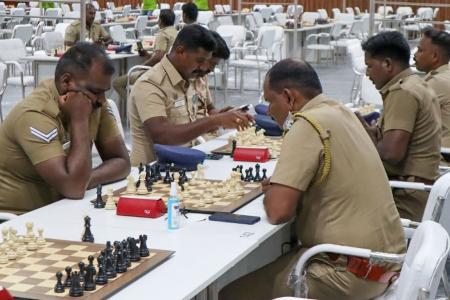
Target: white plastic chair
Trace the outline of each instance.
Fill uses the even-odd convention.
[[[186,3],[182,2],[176,2],[173,7],[173,10],[176,11],[180,11],[182,10],[182,6]]]
[[[106,2],[106,7],[111,10],[114,10],[115,8],[115,3],[113,2]]]
[[[42,34],[44,48],[47,53],[49,53],[56,49],[60,48],[60,49],[64,48],[64,36],[59,32],[56,31],[52,32],[47,32]]]
[[[354,12],[355,16],[360,16],[361,14],[361,9],[358,7],[354,7]]]
[[[213,12],[211,11],[200,11],[198,12],[197,23],[207,26],[208,26],[211,21],[213,20],[214,16]]]
[[[269,6],[272,10],[273,15],[274,14],[279,13],[283,13],[284,11],[284,9],[282,5],[277,4],[273,4]]]
[[[315,24],[316,19],[319,19],[320,17],[319,13],[315,12],[304,12],[301,17],[301,22],[307,24]]]
[[[351,7],[347,7],[346,9],[346,13],[347,13],[354,16],[355,14],[354,9]]]
[[[12,27],[15,25],[20,24],[22,23],[25,16],[26,15],[25,10],[24,8],[11,8],[10,13],[11,16],[10,27]]]
[[[8,66],[8,72],[7,85],[20,86],[22,87],[22,97],[25,98],[25,86],[34,86],[34,76],[29,76],[25,75],[25,65],[26,49],[24,44],[22,40],[18,39],[8,39],[6,40],[0,40],[0,60]]]
[[[37,1],[30,1],[29,3],[29,7],[32,8],[34,8],[39,7],[39,2]]]
[[[231,37],[229,48],[230,47],[231,52],[235,52],[233,48],[243,46],[245,40],[246,34],[246,30],[244,26],[236,25],[220,25],[216,30],[217,33],[223,37]]]
[[[0,121],[3,122],[2,102],[3,96],[6,89],[7,71],[7,67],[5,63],[1,62],[0,63]],[[0,220],[5,220],[1,217],[1,213],[0,216]]]
[[[35,26],[40,22],[40,18],[35,18],[41,16],[41,8],[37,7],[32,7],[31,9],[30,7],[29,15],[30,19],[30,23]]]
[[[264,7],[259,10],[259,12],[261,15],[265,23],[269,22],[271,19],[271,15],[272,17],[273,12],[272,8],[268,7]]]
[[[71,24],[65,23],[59,23],[57,24],[56,25],[54,31],[57,32],[61,33],[64,38],[65,34],[67,27]]]
[[[146,16],[138,16],[136,20],[135,19],[135,24],[134,28],[129,28],[125,29],[126,33],[131,33],[135,39],[139,39],[143,34],[143,33],[146,28],[148,20],[148,17]]]
[[[318,9],[317,12],[318,12],[321,19],[328,19],[328,14],[326,9]]]
[[[287,14],[283,13],[276,13],[274,16],[274,25],[285,26],[287,22]]]
[[[170,9],[171,8],[169,3],[160,3],[160,9]]]
[[[130,15],[131,11],[131,5],[124,5],[123,8],[123,15],[124,17],[128,17]]]
[[[30,24],[26,24],[28,25],[16,25],[13,30],[12,35],[12,39],[16,39],[15,38],[22,40],[24,45],[26,45],[31,41],[33,34],[33,26]]]
[[[333,19],[336,19],[337,17],[341,12],[339,8],[333,8],[332,11],[333,15]]]
[[[66,16],[67,13],[71,12],[71,9],[69,4],[65,3],[61,4],[61,7],[63,16]]]
[[[405,18],[410,17],[413,15],[413,11],[412,7],[406,6],[399,6],[396,11],[396,18],[400,20]]]
[[[259,11],[263,8],[267,8],[267,5],[263,4],[257,4],[253,6],[252,11]]]
[[[81,11],[80,3],[72,3],[72,11]]]
[[[287,10],[287,14],[289,18],[295,18],[295,16],[299,16],[303,13],[304,9],[302,5],[296,5],[298,6],[292,5],[288,5]]]
[[[378,14],[382,16],[392,14],[394,13],[394,10],[392,6],[379,6],[377,12]]]
[[[335,20],[335,22],[338,22],[342,24],[348,25],[352,25],[355,20],[355,16],[351,14],[345,13],[342,13],[338,14]]]
[[[264,19],[261,13],[262,12],[256,11],[258,12],[252,12],[250,16],[253,17],[254,20],[257,27],[258,28],[266,24],[264,24]]]
[[[26,3],[18,3],[16,7],[19,8],[24,9],[24,11],[27,7]]]
[[[315,52],[317,64],[321,62],[321,53],[326,53],[327,63],[329,59],[334,62],[335,56],[335,46],[331,44],[332,39],[330,33],[321,32],[321,33],[308,35],[305,42],[305,49]],[[335,23],[332,28],[332,30],[337,27],[341,28],[342,25],[338,23]]]
[[[136,42],[138,40],[132,39],[127,39],[126,37],[126,33],[122,25],[115,25],[110,27],[110,32],[112,40],[119,43],[127,43],[127,44],[131,43],[131,44]]]
[[[53,27],[56,23],[57,18],[60,16],[60,12],[58,8],[47,8],[45,12],[45,17],[48,17],[48,19],[45,19],[47,24],[48,25]],[[44,30],[45,32],[45,29]]]
[[[222,16],[217,19],[220,27],[220,25],[234,25],[233,21],[231,16]]]
[[[368,249],[329,244],[323,244],[315,246],[307,250],[299,259],[291,276],[291,280],[298,283],[295,292],[295,296],[300,296],[298,287],[305,270],[308,261],[314,256],[320,253],[333,253],[361,257],[377,263],[381,263],[385,262],[402,264],[402,269],[399,278],[380,296],[375,300],[400,300],[423,299],[435,299],[439,283],[443,274],[447,257],[450,251],[450,238],[444,228],[438,223],[431,221],[424,221],[417,229],[412,239],[408,249],[406,255],[377,252]],[[299,298],[288,297],[283,299],[297,299]]]
[[[222,5],[220,4],[215,4],[214,7],[215,12],[218,14],[223,14],[225,13]]]
[[[231,6],[229,4],[225,4],[223,5],[224,11],[224,13],[227,14],[231,14],[232,12]]]
[[[69,24],[75,21],[76,20],[72,19],[73,18],[75,18],[79,19],[80,17],[80,11],[71,11],[67,13],[66,12],[65,18],[63,21],[64,23],[68,23]],[[66,18],[72,18],[71,19],[66,19]]]
[[[354,77],[351,92],[350,101],[355,105],[353,106],[358,106],[361,98],[362,79],[365,75],[366,67],[364,59],[364,51],[362,50],[361,43],[355,44],[357,43],[347,46],[347,50],[350,56],[352,67],[354,73]],[[371,98],[373,97],[368,97]]]
[[[96,0],[92,1],[91,3],[95,8],[96,10],[100,10],[100,7],[98,1],[94,1]]]

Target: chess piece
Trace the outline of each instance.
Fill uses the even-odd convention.
[[[93,243],[94,241],[94,237],[92,233],[90,228],[91,226],[91,219],[89,216],[85,216],[84,219],[84,232],[82,236],[82,242],[88,242]]]
[[[245,172],[244,182],[250,182],[249,169],[246,169]]]
[[[260,170],[260,166],[261,165],[257,164],[255,166],[255,175],[254,180],[255,182],[259,182],[263,179],[261,179]]]
[[[166,171],[165,176],[163,182],[166,184],[170,184],[172,182],[172,178],[170,172],[170,164],[166,164],[165,171]]]
[[[26,225],[27,232],[25,238],[25,242],[28,243],[29,243],[31,239],[34,239],[34,235],[33,230],[34,223],[30,222],[27,222]]]
[[[66,273],[66,278],[64,284],[65,287],[71,287],[72,283],[72,268],[69,266],[68,265],[65,269]]]
[[[57,272],[56,274],[57,282],[54,288],[54,292],[57,293],[63,293],[65,290],[65,288],[62,282],[62,278],[63,274],[61,272]]]
[[[128,239],[128,243],[130,248],[130,252],[129,255],[131,262],[135,262],[140,261],[140,256],[139,249],[137,246],[136,241],[134,238],[130,237]]]
[[[143,195],[148,194],[148,192],[145,181],[146,174],[145,172],[141,172],[139,175],[139,186],[136,192],[136,194]]]
[[[84,291],[80,283],[80,275],[78,272],[74,271],[72,275],[72,280],[69,292],[69,296],[74,297],[81,297],[84,293]]]
[[[204,168],[205,168],[203,165],[199,164],[197,166],[197,179],[202,180],[206,179],[205,178],[205,172]]]
[[[138,174],[142,173],[144,170],[144,166],[142,162],[141,162],[138,167]]]
[[[34,235],[33,237],[29,239],[29,241],[27,245],[27,250],[31,251],[35,251],[38,247],[35,240],[35,239]]]
[[[161,165],[157,164],[155,166],[155,174],[154,179],[155,177],[155,182],[160,181],[162,178],[160,171],[162,170],[160,170],[160,166]]]
[[[187,170],[188,169],[184,168],[182,169],[181,178],[183,182],[184,183],[185,183],[189,181],[189,178],[187,176]]]
[[[150,192],[154,189],[152,187],[153,185],[153,179],[151,175],[146,179],[146,183],[147,191]]]
[[[2,227],[2,239],[3,243],[6,243],[8,239],[8,235],[9,233],[8,228],[4,227],[3,229]]]
[[[247,181],[251,182],[254,181],[253,171],[253,167],[249,167],[249,180]]]
[[[131,267],[131,261],[129,255],[127,239],[126,241],[125,238],[122,242],[122,247],[124,259],[126,263],[127,268],[130,267]]]
[[[102,196],[102,186],[100,183],[97,187],[97,196],[95,201],[94,202],[94,208],[104,208],[105,206],[105,201],[103,201]]]
[[[106,195],[107,199],[104,209],[109,210],[114,210],[116,209],[116,205],[114,199],[113,192],[112,188],[109,188]]]
[[[17,248],[17,256],[20,257],[24,257],[27,253],[26,245],[24,241],[24,237],[23,236],[19,236],[17,242],[18,247]]]
[[[117,275],[114,264],[114,258],[112,254],[112,249],[111,244],[108,240],[107,245],[105,251],[105,264],[106,276],[109,278],[115,278]]]
[[[87,291],[92,291],[96,289],[96,284],[94,278],[96,272],[95,268],[93,264],[94,257],[91,254],[88,258],[89,264],[86,268],[85,270],[84,279],[84,290]]]
[[[3,244],[1,245],[0,246],[0,265],[3,264],[7,264],[9,261],[7,254],[6,246],[7,245]]]
[[[263,174],[261,180],[261,181],[267,179],[267,174],[266,176],[267,169],[263,168],[262,170]]]
[[[9,239],[13,240],[15,243],[17,239],[17,230],[15,228],[11,227],[9,229]]]
[[[144,234],[139,236],[140,244],[139,251],[140,257],[148,257],[150,254],[149,250],[146,244],[147,239],[147,235]]]
[[[82,261],[78,263],[79,268],[80,282],[81,283],[85,282],[84,281],[85,273],[85,266],[84,261],[83,263]]]
[[[237,144],[237,140],[232,140],[231,148],[231,152],[230,156],[233,157],[234,155],[235,149],[236,151]]]
[[[44,232],[43,228],[39,228],[38,231],[38,237],[36,242],[38,247],[38,248],[42,248],[45,247],[46,243],[46,241],[44,237],[43,236],[43,230]]]
[[[116,257],[116,272],[119,273],[123,273],[127,271],[127,264],[125,260],[124,262],[123,252],[121,244],[119,243],[117,252]]]
[[[135,194],[136,192],[136,186],[134,181],[135,181],[132,175],[129,175],[127,178],[127,183],[126,194]]]
[[[93,273],[95,276],[96,272],[95,267],[93,263],[94,260],[94,256],[93,255],[89,255],[88,257],[88,261],[89,263],[86,269],[89,268],[93,268]]]
[[[98,272],[95,278],[95,283],[99,285],[103,285],[107,283],[108,282],[108,278],[106,274],[105,264],[103,262],[99,264],[98,268]]]

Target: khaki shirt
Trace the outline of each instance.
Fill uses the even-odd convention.
[[[280,156],[270,182],[287,186],[302,192],[298,213],[298,235],[303,247],[311,247],[318,244],[328,243],[365,248],[390,253],[401,253],[405,251],[404,235],[387,177],[377,151],[362,125],[353,113],[341,104],[323,95],[319,95],[307,103],[301,111],[315,120],[330,135],[331,153],[331,169],[327,177],[318,185],[312,184],[321,174],[323,146],[318,133],[307,121],[301,118],[296,121],[284,138]]]
[[[208,81],[208,77],[206,74],[206,76],[192,80],[191,84],[198,96],[198,102],[196,106],[197,112],[197,116],[199,117],[203,117],[208,116],[208,109],[207,111],[208,106],[213,105],[213,102],[209,87]]]
[[[390,130],[403,130],[412,134],[405,159],[401,164],[395,165],[384,162],[388,176],[414,176],[430,180],[435,180],[439,174],[438,170],[440,158],[441,121],[439,108],[439,104],[434,94],[423,80],[419,76],[415,75],[411,69],[407,69],[399,74],[389,82],[380,90],[383,100],[384,109],[380,121],[381,129],[383,134]]]
[[[153,141],[145,134],[143,124],[146,120],[156,117],[165,117],[174,124],[185,124],[196,120],[194,103],[198,97],[195,92],[188,83],[181,76],[166,56],[162,60],[151,69],[144,73],[136,82],[131,91],[128,107],[130,121],[132,142],[131,163],[134,167],[140,163],[147,163],[153,161],[155,158],[153,146]]]
[[[442,147],[450,147],[450,66],[446,64],[432,71],[426,75],[424,79],[432,90],[435,92],[441,109],[442,131],[442,137],[441,139]]]
[[[70,131],[63,123],[61,119],[61,114],[58,104],[59,95],[52,78],[41,82],[37,88],[10,112],[0,128],[0,210],[19,214],[33,210],[58,200],[59,196],[56,190],[47,184],[39,175],[35,169],[35,165],[53,158],[67,155],[70,150]],[[90,137],[93,142],[105,141],[120,134],[112,112],[108,105],[103,105],[103,107],[94,111],[90,118]]]
[[[109,36],[106,30],[98,23],[94,22],[89,29],[86,26],[85,36],[85,40],[90,40],[96,42]],[[80,41],[80,21],[73,21],[66,29],[64,41],[67,42],[72,42],[74,43]]]
[[[178,31],[176,30],[174,26],[169,26],[160,30],[157,34],[155,40],[155,44],[154,51],[160,50],[166,53],[168,53],[170,48],[171,48],[177,36]]]

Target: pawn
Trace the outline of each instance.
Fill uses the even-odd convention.
[[[95,279],[95,283],[99,285],[103,285],[108,283],[108,278],[106,274],[105,264],[103,262],[99,264],[98,271]]]
[[[63,274],[61,272],[57,272],[56,274],[57,282],[54,288],[54,292],[57,293],[63,293],[65,291],[65,287],[62,282],[62,278]]]
[[[145,172],[141,172],[139,175],[139,186],[136,192],[137,194],[142,195],[148,194],[148,190],[147,189],[145,180],[146,176]]]
[[[18,247],[17,248],[17,256],[22,257],[24,257],[27,253],[26,244],[25,246],[24,238],[23,236],[19,236],[17,242]]]
[[[8,259],[6,247],[4,245],[0,245],[0,264],[6,264],[10,261]]]
[[[79,269],[80,283],[83,283],[84,282],[85,272],[85,266],[84,261],[83,263],[82,261],[78,263]]]
[[[72,283],[72,268],[69,266],[68,265],[65,269],[66,273],[66,278],[64,284],[65,287],[71,287]]]
[[[132,175],[129,175],[127,178],[127,184],[126,193],[129,194],[135,194],[136,192],[136,186],[134,181],[135,181]]]
[[[114,210],[116,209],[116,205],[114,200],[113,191],[111,188],[109,188],[107,194],[107,199],[106,204],[104,208],[107,210]]]
[[[172,178],[170,172],[170,164],[166,164],[165,171],[166,169],[166,173],[163,181],[165,184],[170,184],[172,182]]]
[[[267,179],[267,174],[266,176],[267,169],[263,168],[262,170],[263,174],[261,180],[263,180]]]
[[[9,231],[8,228],[4,227],[2,230],[2,239],[3,243],[7,242],[8,238]]]
[[[105,202],[103,201],[102,194],[102,186],[100,183],[97,187],[97,196],[95,201],[94,202],[94,208],[104,208],[105,206]]]
[[[27,246],[27,250],[32,251],[38,250],[37,249],[38,247],[36,243],[36,239],[37,238],[34,237],[30,238],[28,243]]]
[[[44,232],[43,228],[39,228],[38,230],[38,234],[37,243],[38,248],[42,248],[45,247],[46,243],[46,241],[44,237],[43,236],[43,230]]]

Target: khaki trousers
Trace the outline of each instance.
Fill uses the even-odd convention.
[[[422,218],[428,198],[430,192],[413,190],[403,189],[394,189],[393,194],[395,203],[401,218],[409,219],[417,222],[421,222]]]
[[[346,271],[346,258],[342,257],[336,261],[331,263],[325,259],[319,258],[315,258],[310,261],[307,270],[306,281],[308,288],[308,297],[314,299],[328,299],[336,300],[340,299],[357,300],[371,299],[382,294],[387,287],[387,284],[362,279]],[[288,276],[301,255],[306,249],[296,249],[282,256],[272,263],[233,282],[220,291],[219,296],[219,300],[270,300],[278,297],[289,296],[293,296],[293,291],[287,285]]]
[[[123,75],[114,79],[112,83],[113,88],[115,89],[119,96],[119,103],[117,103],[119,107],[123,107],[120,105],[122,104],[126,105],[127,101],[127,81],[128,77],[127,75]],[[130,76],[130,84],[134,84],[136,81],[146,70],[141,70],[133,72]]]

